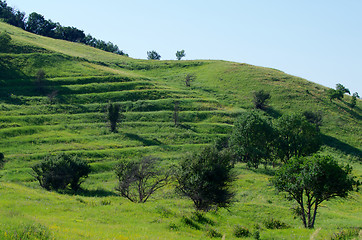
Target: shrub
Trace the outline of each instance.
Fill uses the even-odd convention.
[[[265,90],[260,90],[253,93],[253,103],[255,108],[258,109],[264,110],[266,107],[267,102],[271,97],[270,93],[263,91]]]
[[[229,155],[219,151],[214,147],[207,147],[200,152],[188,155],[182,161],[177,177],[177,188],[179,192],[188,197],[193,201],[196,209],[206,211],[213,207],[225,207],[229,206],[235,194],[231,191],[230,186],[235,177],[232,171],[233,166]]]
[[[148,157],[144,157],[139,161],[127,161],[123,160],[116,166],[115,171],[119,181],[119,185],[115,189],[120,192],[121,196],[126,198],[133,202],[143,203],[147,201],[150,196],[156,191],[169,183],[172,177],[172,170],[166,171],[158,167],[159,159],[151,156],[146,156]]]
[[[206,230],[206,235],[211,238],[221,238],[223,235],[221,233],[216,230],[212,228],[208,227]]]
[[[47,240],[54,239],[53,235],[48,228],[40,224],[26,224],[17,227],[9,231],[5,231],[2,235],[2,231],[0,230],[1,239],[8,240]]]
[[[72,156],[62,153],[55,155],[49,155],[45,157],[43,161],[37,164],[32,167],[34,173],[34,177],[39,181],[40,186],[48,190],[63,190],[69,187],[75,191],[79,189],[80,185],[90,172],[90,166],[84,161],[75,156]]]
[[[285,229],[290,227],[290,226],[283,222],[279,220],[272,218],[268,218],[270,219],[267,219],[263,222],[264,226],[268,229]]]
[[[247,228],[240,225],[235,225],[234,228],[233,233],[235,237],[240,238],[245,237],[249,237],[251,234],[249,230]]]

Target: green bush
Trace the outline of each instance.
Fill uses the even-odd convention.
[[[235,237],[240,238],[245,237],[249,237],[251,234],[249,230],[247,228],[240,225],[235,225],[234,228],[233,233]]]
[[[91,170],[89,164],[75,156],[71,156],[62,153],[57,155],[50,155],[46,156],[42,162],[33,166],[34,177],[39,181],[40,186],[48,190],[65,190],[69,185],[71,189],[75,191],[79,189],[83,179],[84,180],[87,177]]]
[[[279,220],[272,218],[268,218],[270,219],[266,219],[263,223],[267,229],[286,229],[290,227],[289,225]]]
[[[216,230],[212,228],[208,227],[206,230],[206,235],[211,238],[221,238],[223,235],[221,233]]]
[[[54,239],[53,235],[48,228],[40,224],[26,224],[12,229],[8,231],[4,231],[0,230],[0,238],[6,240],[47,240]]]

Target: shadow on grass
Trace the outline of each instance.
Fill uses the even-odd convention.
[[[277,118],[278,118],[283,115],[278,111],[269,106],[269,107],[266,108],[265,111],[268,115],[276,119]]]
[[[340,151],[344,153],[345,154],[349,154],[354,156],[358,158],[358,161],[362,161],[362,151],[358,149],[335,138],[330,136],[324,135],[322,135],[322,139],[324,144],[327,146],[331,147]]]
[[[159,141],[160,140],[153,138],[155,139],[147,139],[140,136],[136,134],[129,133],[125,133],[125,136],[132,140],[134,140],[139,141],[143,143],[143,145],[148,146],[158,146],[163,145],[163,143]]]
[[[62,194],[78,196],[89,197],[103,197],[114,196],[118,196],[117,194],[111,191],[109,191],[102,189],[92,190],[84,189],[80,189],[77,191],[67,191],[61,192]]]

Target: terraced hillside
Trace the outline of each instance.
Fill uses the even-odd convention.
[[[99,221],[112,227],[110,235],[106,234],[105,226],[97,227],[97,232],[86,233],[81,228],[88,226],[81,222],[60,223],[56,216],[62,219],[61,202],[70,208],[72,201],[77,202],[74,211],[80,211],[85,201],[91,205],[99,200],[93,195],[103,194],[107,201],[124,203],[136,215],[142,214],[141,207],[150,212],[149,218],[157,218],[158,214],[171,215],[162,220],[165,226],[175,225],[182,233],[171,231],[162,225],[158,231],[167,231],[164,239],[187,239],[204,238],[202,230],[188,230],[178,226],[178,221],[191,211],[186,199],[179,200],[170,189],[165,190],[172,202],[161,200],[164,206],[158,205],[133,206],[114,196],[113,189],[117,181],[112,169],[120,159],[140,158],[145,155],[159,156],[166,165],[176,161],[188,151],[195,151],[230,132],[235,118],[242,112],[252,108],[252,91],[263,89],[271,92],[272,98],[267,113],[275,119],[284,113],[308,110],[321,110],[324,115],[324,123],[322,127],[325,143],[321,154],[332,154],[355,166],[358,178],[362,176],[361,160],[362,138],[361,113],[362,104],[360,100],[353,110],[346,104],[350,100],[347,95],[343,101],[330,102],[326,95],[326,88],[303,79],[288,75],[278,70],[224,61],[153,61],[139,60],[104,52],[84,45],[34,35],[0,22],[0,32],[5,31],[12,36],[12,49],[7,53],[0,53],[0,150],[8,160],[2,173],[1,194],[9,195],[4,205],[14,208],[13,199],[19,199],[24,209],[28,201],[22,197],[24,193],[29,194],[31,204],[36,204],[34,199],[56,205],[53,215],[31,213],[36,209],[14,210],[14,216],[8,216],[12,210],[0,210],[7,216],[2,224],[7,227],[6,220],[18,225],[16,214],[24,214],[29,221],[36,219],[49,228],[54,225],[67,229],[78,239],[85,237],[93,239],[129,239],[116,236],[118,227],[122,235],[134,239],[156,238],[157,234],[147,224],[150,219],[138,226],[137,217],[127,214],[134,225],[119,226],[109,219],[102,222],[99,217],[104,210],[96,208],[88,211],[86,216],[74,218],[92,219],[89,224],[95,224]],[[48,154],[54,154],[59,152],[74,153],[91,163],[92,173],[83,185],[91,196],[79,197],[66,196],[43,192],[34,180],[30,167]],[[267,181],[268,175],[262,171],[250,172],[239,165],[240,177],[238,187],[248,186],[238,195],[239,199],[231,214],[225,212],[210,217],[216,221],[222,231],[229,232],[231,228],[227,223],[229,214],[234,224],[240,222],[252,225],[253,219],[242,211],[253,211],[258,222],[263,220],[263,213],[253,209],[261,203],[271,215],[278,213],[287,214],[288,203],[278,203]],[[120,104],[123,117],[116,134],[110,132],[106,116],[106,107],[109,101]],[[354,203],[344,208],[340,206],[337,218],[343,219],[343,213],[354,220],[359,212],[351,210]],[[55,234],[60,240],[67,236],[67,231],[55,228]],[[196,76],[189,87],[185,86],[185,77],[188,73]],[[175,126],[173,117],[176,103],[179,110],[179,125]],[[298,229],[297,236],[308,238],[311,232]],[[346,220],[337,220],[335,225],[349,226]],[[35,77],[40,70],[47,74],[44,79]],[[266,232],[266,236],[279,236],[280,232]],[[297,226],[299,222],[288,215],[292,225]],[[325,232],[325,236],[337,228],[333,225]],[[257,186],[267,189],[265,193],[253,188]],[[181,208],[180,212],[173,207],[174,201]],[[136,233],[126,231],[131,227],[138,229]],[[328,226],[326,217],[323,227]],[[245,175],[255,184],[248,182]],[[361,194],[354,197],[360,200]],[[276,202],[268,205],[268,201]],[[42,199],[43,195],[49,200]]]

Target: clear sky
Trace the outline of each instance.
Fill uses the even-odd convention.
[[[131,57],[145,59],[147,51],[156,50],[163,59],[175,59],[176,50],[185,49],[187,59],[215,59],[239,62],[278,69],[290,74],[333,88],[339,83],[362,96],[362,0],[196,0],[63,0],[59,1],[41,0],[6,0],[9,5],[27,13],[36,12],[41,14],[46,18],[65,26],[74,26],[99,39],[115,43]]]

